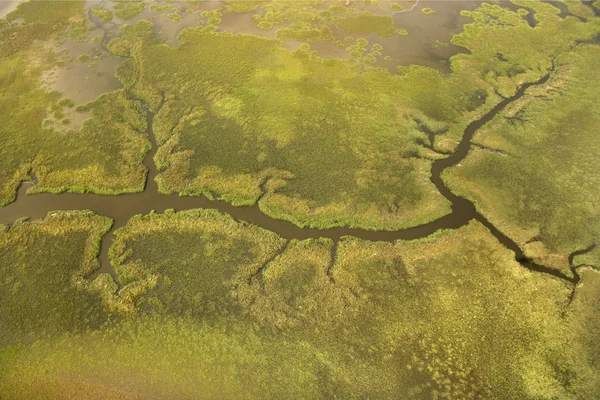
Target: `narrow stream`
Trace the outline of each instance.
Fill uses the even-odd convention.
[[[153,161],[157,148],[152,129],[154,114],[147,112],[148,126],[146,134],[153,145],[143,162],[148,171],[145,190],[139,193],[108,196],[89,193],[85,194],[65,193],[56,195],[48,193],[26,195],[26,190],[34,184],[30,182],[24,183],[19,188],[16,201],[0,209],[0,224],[9,224],[21,217],[27,216],[32,219],[43,219],[49,212],[59,210],[91,210],[100,215],[112,218],[114,222],[111,232],[102,239],[100,259],[101,267],[90,276],[91,280],[102,273],[109,273],[118,282],[117,277],[108,257],[108,250],[114,238],[113,232],[126,224],[133,215],[149,213],[152,209],[160,213],[167,209],[174,209],[178,211],[197,208],[211,208],[230,215],[237,220],[253,224],[276,233],[287,240],[328,237],[337,242],[344,236],[352,236],[371,241],[379,241],[412,240],[426,237],[441,229],[455,229],[465,225],[472,220],[478,221],[488,228],[498,241],[515,253],[516,260],[523,266],[531,270],[548,274],[572,283],[578,283],[579,277],[570,257],[573,278],[561,272],[535,263],[525,257],[518,244],[501,232],[476,210],[475,205],[470,201],[453,193],[445,184],[441,177],[445,169],[456,165],[468,155],[472,138],[477,131],[511,103],[521,98],[529,87],[544,84],[550,78],[550,73],[535,82],[524,84],[512,97],[504,99],[482,117],[468,125],[456,151],[448,157],[434,161],[432,165],[431,180],[443,196],[451,202],[451,213],[432,222],[406,229],[394,231],[375,231],[342,227],[322,230],[311,228],[301,228],[290,222],[274,219],[264,214],[257,204],[250,207],[235,207],[225,201],[211,200],[205,197],[190,197],[159,194],[155,179],[157,171]]]

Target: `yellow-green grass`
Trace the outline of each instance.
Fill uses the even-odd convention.
[[[99,8],[92,8],[91,11],[93,15],[97,17],[104,22],[107,22],[112,20],[113,16],[113,12],[110,10],[98,7]]]
[[[44,48],[40,43],[53,38],[59,33],[63,34],[85,29],[85,17],[82,6],[83,2],[68,2],[61,8],[50,2],[29,2],[18,5],[17,10],[8,15],[6,20],[0,20],[0,137],[4,145],[0,148],[0,206],[13,199],[18,183],[27,176],[39,145],[39,139],[46,135],[41,123],[46,117],[49,108],[59,100],[61,94],[48,92],[41,89],[41,74],[52,66],[57,60],[54,53]],[[22,23],[11,22],[19,18],[23,19]]]
[[[157,111],[155,133],[161,146],[154,161],[164,171],[158,178],[160,190],[167,193],[178,192],[185,195],[216,194],[237,205],[253,204],[261,195],[261,182],[267,193],[260,202],[261,209],[271,216],[290,220],[301,226],[327,227],[343,225],[375,229],[396,229],[432,220],[448,212],[447,206],[428,181],[429,160],[440,156],[433,151],[453,151],[468,122],[481,116],[504,96],[511,95],[521,83],[537,79],[549,70],[553,59],[580,40],[590,39],[599,27],[594,21],[586,24],[574,19],[563,20],[549,15],[533,30],[518,14],[498,6],[483,5],[479,10],[465,14],[475,19],[453,41],[471,50],[471,54],[454,57],[452,74],[444,75],[429,68],[414,66],[402,69],[403,76],[393,76],[385,71],[368,67],[381,52],[358,43],[348,50],[353,55],[348,61],[320,59],[304,45],[295,53],[279,50],[274,42],[256,37],[218,33],[200,28],[186,30],[181,36],[183,44],[175,48],[151,43],[141,32],[150,29],[150,23],[126,28],[137,31],[137,41],[126,32],[112,44],[117,48],[125,46],[134,56],[119,75],[125,85]],[[433,132],[433,147],[422,130]]]
[[[598,332],[593,313],[599,298],[586,274],[571,306],[567,307],[571,287],[559,280],[526,270],[513,260],[513,253],[503,248],[485,228],[477,223],[415,242],[373,243],[345,237],[337,246],[327,239],[285,242],[273,234],[208,210],[137,216],[117,232],[111,256],[124,287],[114,297],[131,306],[127,312],[105,311],[108,322],[86,329],[43,337],[33,345],[5,346],[0,351],[0,395],[8,400],[49,393],[51,397],[75,398],[75,392],[120,398],[244,398],[395,398],[406,396],[420,400],[440,396],[447,398],[574,398],[583,388],[593,388],[599,373],[591,354]],[[46,291],[35,291],[23,298],[30,302],[45,298]],[[62,311],[77,310],[78,301]],[[81,304],[101,304],[99,298]],[[39,266],[34,258],[27,263]],[[17,291],[12,299],[22,299]],[[70,295],[74,287],[63,290]]]
[[[124,287],[120,293],[120,297],[132,303],[132,308],[153,312],[207,318],[217,317],[224,313],[231,313],[232,299],[229,293],[233,287],[245,284],[261,266],[283,246],[285,241],[272,232],[237,222],[230,217],[213,210],[191,210],[177,213],[170,211],[163,214],[151,214],[132,218],[126,227],[116,231],[116,240],[110,251],[110,257]]]
[[[436,12],[435,10],[429,7],[425,7],[421,9],[421,11],[423,14],[430,15],[437,13]]]
[[[512,3],[518,6],[525,7],[533,11],[533,18],[538,22],[544,21],[544,20],[549,18],[551,19],[560,14],[561,10],[553,5],[549,2],[542,2],[538,0],[511,0],[511,4]],[[526,16],[525,12],[529,13],[530,12],[524,9],[521,9],[517,12],[523,12]]]
[[[29,222],[16,222],[11,228],[0,224],[0,299],[0,324],[3,328],[0,333],[0,342],[2,346],[30,345],[37,340],[56,337],[68,332],[82,332],[98,327],[107,320],[102,300],[101,285],[95,286],[84,278],[97,268],[100,239],[110,228],[112,221],[88,211],[51,212],[45,219]]]
[[[474,141],[486,147],[505,151],[508,155],[475,147],[462,166],[452,168],[444,177],[455,192],[473,199],[481,211],[494,224],[524,247],[526,253],[558,268],[568,269],[567,256],[574,251],[583,249],[600,240],[600,174],[600,159],[597,151],[600,141],[597,128],[600,123],[600,111],[597,106],[600,101],[600,83],[594,66],[600,62],[600,46],[580,45],[573,51],[565,54],[556,61],[557,69],[553,78],[544,86],[532,91],[481,130]],[[597,252],[583,256],[590,265],[600,266],[600,260]]]
[[[82,192],[89,191],[111,194],[143,190],[145,170],[141,162],[150,144],[144,134],[146,126],[145,114],[138,103],[130,100],[123,90],[110,93],[83,107],[79,111],[89,111],[91,116],[78,131],[72,131],[56,121],[62,120],[64,107],[73,107],[73,102],[58,92],[44,89],[44,76],[53,68],[59,67],[65,61],[52,48],[52,40],[79,32],[87,32],[87,20],[81,2],[42,2],[39,6],[29,2],[20,5],[15,12],[9,15],[9,19],[22,18],[23,22],[0,23],[0,137],[4,145],[0,148],[0,206],[13,200],[19,182],[35,175],[40,184],[33,190],[59,192],[67,190]]]
[[[569,293],[567,284],[526,270],[514,261],[512,253],[504,248],[479,224],[472,223],[457,231],[440,233],[433,237],[411,242],[371,243],[350,239],[341,242],[338,251],[338,260],[333,270],[336,283],[353,289],[365,302],[362,316],[351,321],[357,332],[363,332],[364,339],[380,348],[375,357],[389,361],[397,371],[396,384],[407,398],[493,398],[548,398],[561,393],[565,399],[574,387],[565,387],[562,373],[568,374],[573,371],[555,371],[552,362],[569,362],[560,354],[566,343],[562,340],[563,328],[559,313],[565,310]]]
[[[598,343],[600,339],[600,325],[596,317],[600,309],[600,272],[590,268],[580,269],[581,281],[575,293],[571,306],[567,315],[568,324],[567,339],[571,345],[566,351],[573,361],[559,366],[563,368],[577,368],[577,374],[573,377],[580,382],[580,389],[572,398],[600,398],[600,387],[598,383],[598,377],[600,354]]]
[[[145,8],[145,1],[118,0],[114,6],[115,11],[115,15],[119,18],[123,20],[128,20],[133,18],[137,16],[143,12]]]
[[[145,113],[140,104],[129,99],[122,89],[102,95],[93,102],[79,108],[80,112],[91,111],[91,117],[83,123],[82,127],[78,132],[70,131],[63,135],[58,135],[57,144],[60,151],[53,153],[47,144],[42,148],[31,171],[37,178],[37,184],[29,193],[44,192],[92,192],[104,194],[114,194],[143,191],[145,182],[146,170],[142,162],[151,145],[144,133],[146,129]]]

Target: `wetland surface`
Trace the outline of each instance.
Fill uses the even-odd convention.
[[[600,182],[599,81],[595,70],[600,60],[600,3],[575,1],[443,2],[245,2],[228,0],[203,2],[97,1],[0,3],[0,233],[0,361],[0,397],[69,399],[260,398],[587,399],[600,396],[597,312],[600,308]]]

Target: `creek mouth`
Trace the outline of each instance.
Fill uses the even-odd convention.
[[[153,210],[160,213],[168,209],[179,211],[198,208],[214,209],[232,216],[235,220],[255,225],[275,233],[288,241],[294,239],[302,240],[312,238],[331,238],[336,244],[343,236],[351,236],[370,241],[380,241],[413,240],[427,237],[440,230],[461,228],[474,219],[483,224],[499,242],[515,253],[515,259],[524,267],[530,270],[547,274],[574,284],[579,283],[579,276],[570,256],[572,277],[559,271],[536,263],[526,258],[519,245],[503,233],[478,212],[473,202],[455,194],[448,188],[442,178],[442,174],[445,169],[456,165],[468,155],[471,145],[471,140],[477,131],[511,103],[521,98],[529,87],[546,83],[550,76],[550,72],[537,81],[523,84],[513,96],[505,98],[479,119],[472,122],[468,125],[455,152],[446,158],[436,160],[432,164],[430,180],[442,195],[451,203],[451,213],[431,222],[413,227],[394,231],[374,231],[363,229],[342,227],[327,229],[301,228],[288,221],[271,218],[260,210],[258,203],[248,207],[236,207],[224,201],[198,197],[179,196],[178,194],[167,195],[159,193],[155,178],[158,172],[153,162],[157,147],[152,129],[154,114],[147,111],[147,135],[153,146],[144,159],[144,164],[147,169],[146,183],[144,191],[139,193],[116,195],[108,195],[68,193],[56,194],[44,193],[26,196],[26,191],[35,183],[25,182],[19,187],[16,201],[0,209],[0,224],[10,224],[19,218],[26,216],[32,219],[43,219],[49,212],[61,210],[90,210],[100,215],[112,218],[114,222],[111,231],[102,239],[100,255],[100,267],[88,277],[93,280],[100,274],[108,272],[119,285],[119,281],[109,259],[108,250],[114,239],[114,231],[126,225],[129,219],[138,214],[147,214]],[[581,251],[573,254],[581,255]]]

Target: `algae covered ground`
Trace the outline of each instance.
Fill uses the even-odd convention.
[[[529,0],[448,5],[441,2],[227,1],[146,2],[140,1],[28,1],[18,5],[0,21],[0,399],[330,399],[600,399],[600,271],[600,77],[600,7],[597,2],[554,3]],[[49,195],[66,202],[58,212],[44,204]],[[15,212],[24,193],[35,209]],[[97,205],[115,195],[115,212]],[[417,28],[409,19],[443,24]],[[431,58],[412,63],[418,51]],[[29,221],[27,213],[47,216]]]

